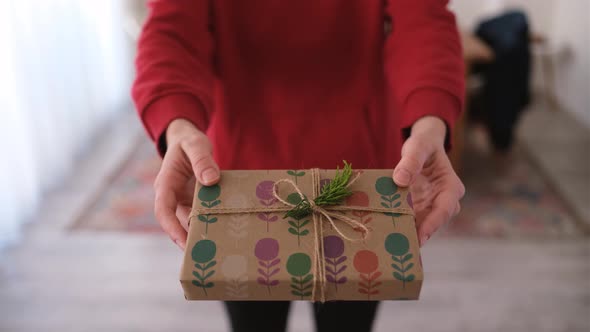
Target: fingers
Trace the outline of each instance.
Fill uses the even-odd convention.
[[[219,168],[213,159],[211,144],[205,135],[199,131],[191,124],[178,119],[169,125],[167,132],[167,140],[170,144],[159,173],[154,184],[156,195],[155,205],[154,209],[156,217],[163,229],[178,246],[184,249],[186,246],[188,223],[192,193],[194,189],[193,175],[202,185],[212,185],[219,181],[220,175]]]
[[[164,159],[162,166],[154,184],[155,196],[155,202],[154,209],[155,215],[162,228],[177,245],[183,250],[186,245],[187,232],[181,225],[176,215],[176,211],[179,199],[178,197],[186,183],[189,175],[178,170],[177,161],[182,158],[182,152],[178,149],[170,149]]]
[[[463,197],[465,189],[460,181],[458,183],[449,187],[447,190],[443,191],[435,197],[432,208],[418,228],[418,235],[420,243],[422,247],[436,231],[441,227],[446,224],[455,216],[460,212],[460,205],[459,200]]]
[[[431,211],[420,225],[418,231],[418,235],[421,247],[429,239],[436,230],[448,222],[454,215],[457,205],[457,198],[453,195],[447,192],[443,192],[436,197]]]
[[[220,178],[220,173],[219,168],[213,159],[211,146],[209,141],[205,135],[196,135],[180,142],[181,147],[189,160],[197,181],[204,185],[212,185],[218,182]]]
[[[427,159],[434,153],[434,149],[433,145],[428,144],[414,137],[410,137],[403,145],[401,154],[402,156],[400,161],[394,170],[393,177],[394,182],[399,186],[405,187],[410,185],[415,180],[417,176],[422,170]]]
[[[178,205],[176,211],[176,215],[182,227],[188,232],[189,226],[189,218],[191,210],[191,206],[182,205]]]
[[[181,225],[175,213],[176,211],[176,201],[174,193],[169,190],[160,189],[156,191],[155,208],[155,215],[162,228],[177,245],[183,250],[186,246],[187,232]]]

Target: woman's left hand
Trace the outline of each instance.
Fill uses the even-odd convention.
[[[444,144],[446,132],[446,127],[443,121],[437,117],[427,116],[416,121],[412,127],[411,134],[402,147],[401,158],[393,173],[393,180],[398,186],[409,187],[411,193],[416,219],[420,247],[442,226],[448,223],[460,210],[460,199],[464,196],[465,188],[455,172],[445,151]]]

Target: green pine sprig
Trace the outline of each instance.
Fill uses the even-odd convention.
[[[314,203],[319,206],[334,205],[341,204],[344,199],[352,195],[352,191],[347,186],[353,173],[351,164],[344,161],[344,167],[341,173],[338,167],[335,176],[333,180],[321,188],[321,193],[314,199]],[[307,197],[304,197],[299,203],[285,214],[284,218],[290,217],[296,219],[301,219],[311,214],[312,210],[311,205]]]
[[[328,205],[335,205],[339,204],[346,198],[353,194],[347,186],[353,173],[351,165],[345,161],[343,161],[345,165],[341,173],[337,167],[336,173],[334,179],[322,188],[320,194],[314,201],[317,205],[321,206]]]

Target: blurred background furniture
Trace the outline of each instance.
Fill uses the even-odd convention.
[[[520,115],[530,101],[531,62],[530,37],[528,19],[523,12],[513,10],[484,20],[477,25],[473,34],[463,33],[464,53],[467,75],[465,112],[459,122],[455,135],[455,145],[456,151],[450,156],[456,171],[461,172],[461,157],[464,146],[466,123],[471,122],[476,123],[484,129],[494,153],[501,159],[510,153],[514,140],[514,136]]]
[[[478,63],[472,66],[472,75],[479,75],[482,83],[480,88],[469,91],[471,100],[468,104],[469,120],[484,127],[495,154],[500,155],[507,155],[513,146],[516,127],[522,113],[531,100],[531,67],[530,36],[528,18],[522,11],[512,10],[484,20],[478,24],[474,33],[491,48],[495,55],[494,60],[486,63]]]
[[[494,61],[494,51],[479,38],[470,32],[462,31],[461,38],[463,46],[463,55],[465,63],[466,73],[466,98],[465,105],[468,105],[470,87],[477,86],[478,82],[470,79],[470,74],[472,66],[479,63],[488,63]],[[457,173],[461,173],[461,161],[463,157],[463,153],[465,144],[465,135],[467,116],[467,109],[465,109],[457,123],[453,135],[453,148],[450,152],[449,157],[454,168]]]

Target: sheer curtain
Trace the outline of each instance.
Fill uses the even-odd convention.
[[[116,117],[117,113],[129,107],[129,85],[132,77],[130,43],[123,31],[124,22],[121,2],[116,0],[94,1],[72,0],[10,0],[2,2],[0,13],[0,150],[1,154],[0,173],[0,247],[18,240],[20,226],[31,217],[38,205],[43,192],[58,184],[70,170],[76,157],[95,134],[97,129]]]

